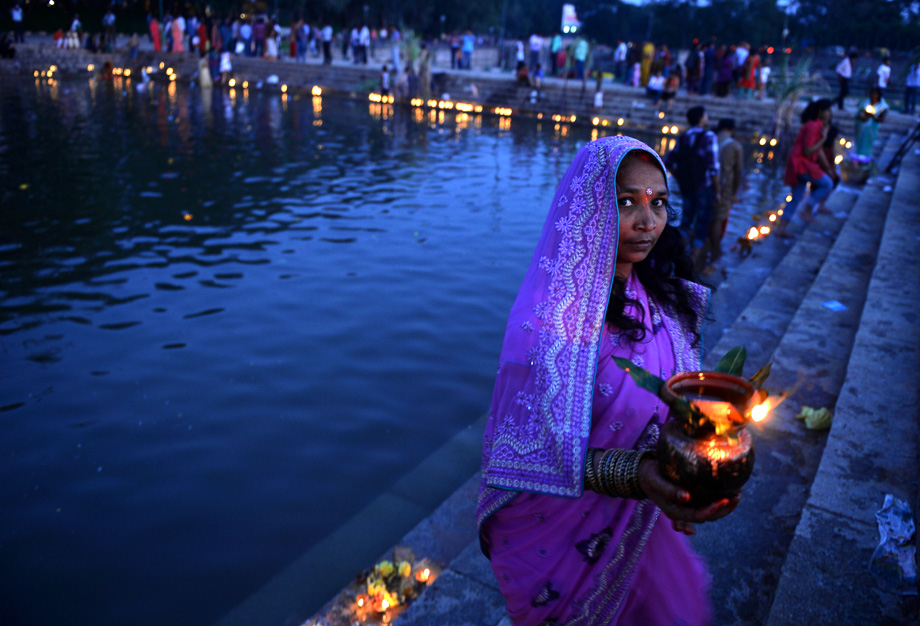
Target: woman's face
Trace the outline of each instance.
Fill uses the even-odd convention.
[[[827,109],[820,110],[818,115],[818,119],[826,126],[828,126],[832,118],[832,108],[828,107]]]
[[[643,261],[655,246],[667,222],[667,207],[668,193],[665,176],[657,165],[634,153],[626,157],[619,169],[616,182],[619,217],[619,238],[616,263],[616,275],[624,279],[631,273],[633,264]]]

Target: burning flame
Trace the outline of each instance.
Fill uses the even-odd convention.
[[[749,240],[753,240],[758,238],[759,236],[759,232],[757,228],[755,227],[751,227],[751,228],[748,232],[747,237]]]
[[[429,568],[425,568],[417,573],[416,578],[419,582],[427,583],[430,577],[431,572]]]
[[[714,440],[709,440],[705,452],[708,457],[714,461],[720,461],[729,457],[731,451],[720,445]]]
[[[792,392],[788,390],[777,396],[770,396],[764,399],[764,401],[752,408],[750,415],[753,422],[758,423],[769,417],[770,413],[787,399]]]

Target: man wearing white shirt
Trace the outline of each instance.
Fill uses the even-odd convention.
[[[750,46],[747,42],[742,42],[737,47],[734,54],[733,73],[733,82],[737,83],[738,79],[740,78],[741,70],[749,54]]]
[[[358,40],[361,62],[366,65],[368,62],[368,51],[371,41],[370,30],[366,24],[362,26],[362,27],[359,33]],[[355,62],[357,63],[358,59],[356,58]]]
[[[14,43],[24,43],[23,16],[23,10],[17,1],[11,9],[11,16],[13,24],[14,36]]]
[[[540,64],[540,53],[541,53],[544,41],[542,36],[537,33],[535,33],[530,36],[529,42],[530,58],[530,72],[535,72],[537,64]]]
[[[330,24],[326,24],[321,30],[321,36],[323,52],[323,63],[327,65],[332,63],[331,45],[333,36],[333,30]]]
[[[620,39],[614,53],[613,57],[615,69],[615,76],[617,80],[625,80],[625,67],[627,55],[627,44],[621,39]]]
[[[853,72],[853,66],[857,57],[856,52],[851,52],[838,63],[836,70],[839,86],[839,92],[837,98],[838,107],[839,111],[844,109],[844,101],[849,92],[849,85]]]
[[[891,72],[890,61],[890,57],[884,57],[877,70],[877,81],[876,85],[881,92],[883,98],[884,96],[884,91],[889,85]]]

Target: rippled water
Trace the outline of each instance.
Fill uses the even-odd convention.
[[[199,624],[212,623],[487,409],[506,314],[528,262],[557,181],[591,131],[517,121],[509,127],[489,118],[431,120],[417,112],[346,100],[216,94],[205,102],[196,90],[121,91],[106,83],[6,83],[0,99],[0,235],[0,473],[0,603],[11,624]]]

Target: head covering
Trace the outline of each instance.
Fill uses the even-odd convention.
[[[602,138],[582,147],[558,187],[540,240],[509,317],[483,446],[482,489],[480,496],[480,522],[520,491],[571,497],[580,497],[587,442],[591,427],[593,391],[599,343],[614,274],[618,239],[616,176],[625,156],[633,150],[649,154],[664,173],[665,169],[657,154],[648,145],[626,136]]]

